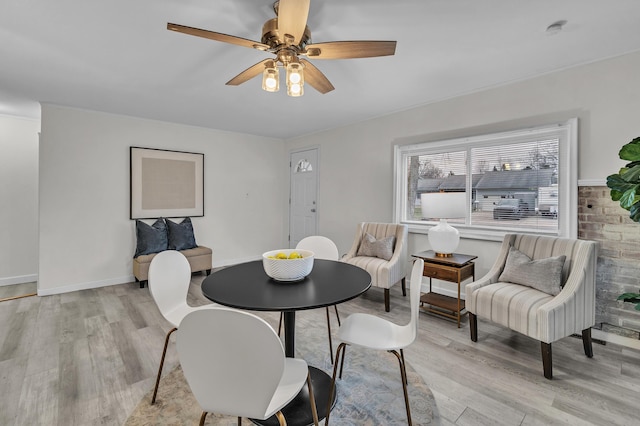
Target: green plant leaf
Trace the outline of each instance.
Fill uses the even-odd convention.
[[[640,183],[640,165],[633,166],[635,167],[621,169],[620,173],[619,173],[623,179],[627,182],[634,183]]]
[[[640,202],[637,202],[631,206],[629,210],[630,210],[630,217],[633,221],[638,222],[640,222]]]
[[[622,147],[619,152],[619,157],[624,160],[633,161],[640,161],[640,137],[637,137],[627,144]]]
[[[636,186],[635,185],[626,181],[618,174],[612,174],[607,177],[607,186],[613,190],[619,191],[619,192],[623,193],[632,188]],[[614,201],[618,201],[616,198]]]
[[[636,298],[640,298],[640,293],[624,293],[620,295],[619,295],[617,299],[618,300],[623,300]]]
[[[634,309],[638,311],[640,311],[640,303],[636,304]]]
[[[629,210],[633,204],[634,204],[638,201],[640,201],[640,197],[636,196],[638,185],[625,191],[623,195],[620,199],[620,204],[624,209]]]
[[[620,191],[611,189],[613,190],[610,191],[610,195],[613,201],[619,201],[623,195],[624,193]]]

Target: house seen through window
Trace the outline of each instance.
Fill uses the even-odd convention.
[[[460,230],[463,237],[466,233],[502,235],[506,232],[524,232],[568,236],[572,235],[575,221],[570,218],[576,213],[577,167],[571,163],[575,158],[575,134],[576,119],[568,122],[539,128],[493,134],[467,138],[396,146],[396,194],[395,205],[397,218],[401,222],[409,224],[412,230],[420,232],[420,228],[427,228],[440,218],[428,217],[422,208],[423,194],[438,192],[464,192],[467,196],[467,207],[465,217],[447,219],[450,223]]]

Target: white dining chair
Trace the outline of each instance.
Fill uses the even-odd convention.
[[[323,236],[316,235],[314,236],[309,236],[304,238],[296,245],[296,249],[307,250],[314,252],[314,259],[332,260],[337,261],[339,258],[339,252],[337,247],[331,239]],[[331,327],[329,307],[326,307],[326,313],[328,337],[329,341],[331,363],[333,364],[333,351],[332,342]],[[281,311],[278,329],[278,335],[280,335],[283,318],[283,314]],[[339,314],[337,307],[337,305],[333,305],[339,326],[341,325]]]
[[[204,424],[208,412],[238,417],[238,425],[242,424],[242,417],[265,420],[275,415],[281,426],[288,424],[281,411],[300,391],[307,382],[314,425],[318,424],[317,412],[307,363],[303,360],[285,357],[284,349],[278,336],[267,322],[251,313],[221,307],[214,309],[202,310],[188,314],[182,322],[177,334],[177,350],[184,375],[195,397],[203,411],[199,425]]]
[[[174,326],[166,336],[151,403],[155,403],[170,336],[180,326],[181,322],[186,315],[196,310],[207,309],[220,306],[214,303],[197,307],[187,305],[187,295],[191,279],[191,270],[190,265],[186,257],[177,250],[167,250],[157,254],[151,261],[148,274],[148,284],[149,290],[158,308],[165,319]]]
[[[421,287],[424,264],[423,259],[416,259],[413,265],[410,283],[410,302],[411,314],[409,322],[405,325],[399,325],[377,316],[363,313],[356,313],[347,317],[338,331],[337,336],[341,342],[336,351],[329,402],[333,399],[338,362],[341,355],[340,378],[342,378],[342,371],[344,364],[345,350],[347,345],[352,345],[370,349],[383,350],[394,354],[399,362],[405,402],[408,424],[412,424],[407,387],[406,364],[403,350],[416,340],[418,329],[419,310]],[[330,409],[327,409],[325,425],[328,425]]]

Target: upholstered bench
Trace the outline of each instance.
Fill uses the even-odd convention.
[[[197,247],[178,251],[187,258],[191,268],[191,273],[205,271],[207,276],[211,273],[212,265],[212,251],[210,248],[203,246],[197,246]],[[153,253],[154,254],[141,255],[133,259],[133,271],[136,281],[140,283],[140,288],[143,288],[147,282],[148,278],[148,272],[151,261],[157,253]]]
[[[193,272],[205,271],[209,276],[212,266],[212,250],[207,247],[198,245],[195,239],[191,219],[187,217],[180,223],[176,223],[169,219],[159,218],[150,226],[140,220],[136,220],[136,250],[133,260],[133,271],[136,281],[140,283],[140,289],[148,283],[148,273],[151,261],[157,253],[167,250],[176,250],[183,254],[187,259]]]

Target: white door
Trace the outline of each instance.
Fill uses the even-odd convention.
[[[317,195],[318,155],[317,148],[303,151],[291,153],[290,158],[290,214],[289,247],[294,248],[300,240],[307,236],[316,235],[317,231]]]

